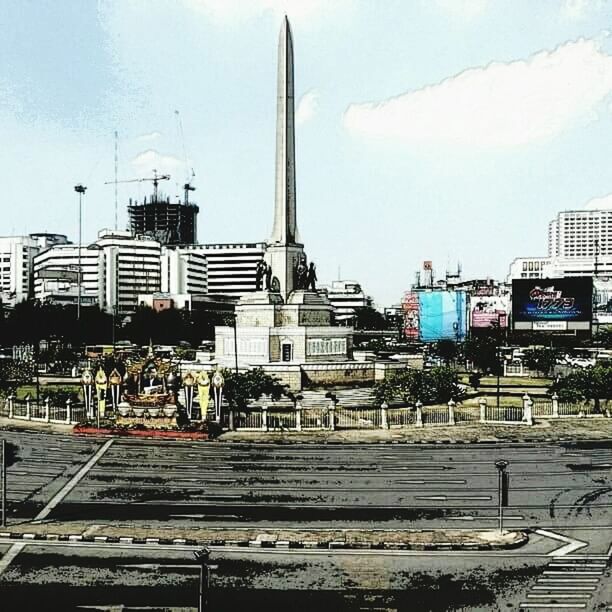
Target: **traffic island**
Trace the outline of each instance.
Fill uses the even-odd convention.
[[[240,547],[252,549],[273,548],[285,550],[293,549],[330,550],[407,550],[420,551],[465,550],[481,551],[519,548],[528,542],[527,532],[521,531],[446,529],[425,530],[407,529],[336,529],[311,531],[307,529],[266,529],[248,528],[238,529],[216,528],[153,528],[137,525],[87,525],[80,523],[51,523],[23,524],[9,527],[0,533],[0,538],[9,538],[13,540],[39,540],[109,544],[154,546],[161,545]]]
[[[142,427],[98,427],[87,425],[76,425],[73,429],[74,433],[80,435],[103,436],[138,437],[172,439],[201,440],[208,440],[210,436],[208,431],[202,429],[190,431],[157,429]]]

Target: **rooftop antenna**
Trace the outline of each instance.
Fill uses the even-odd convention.
[[[118,190],[117,186],[118,182],[118,133],[115,129],[114,136],[114,201],[114,227],[116,232],[118,229]]]

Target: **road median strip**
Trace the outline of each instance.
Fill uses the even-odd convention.
[[[331,530],[322,537],[320,533],[312,533],[312,537],[306,538],[307,530],[293,532],[283,529],[269,529],[262,533],[260,529],[238,534],[230,529],[205,529],[183,530],[178,537],[159,537],[159,531],[137,527],[131,535],[127,526],[121,534],[116,527],[108,527],[109,534],[88,535],[81,533],[57,533],[40,529],[41,525],[36,525],[37,531],[8,531],[0,533],[0,539],[35,542],[48,541],[70,544],[88,543],[93,544],[114,544],[122,546],[207,546],[231,548],[265,549],[378,550],[400,551],[404,550],[423,551],[497,550],[519,548],[528,542],[528,535],[522,531],[505,532],[501,536],[493,531],[449,530],[361,530],[357,529]],[[50,524],[48,528],[59,531],[58,524]],[[105,527],[101,526],[100,531],[105,532]]]

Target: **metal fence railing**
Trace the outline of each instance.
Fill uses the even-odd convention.
[[[551,416],[553,415],[553,403],[551,399],[545,398],[537,398],[533,400],[532,410],[532,414],[534,417]]]
[[[301,418],[301,424],[303,429],[328,429],[330,425],[329,412],[327,409],[315,408],[311,408],[303,410]]]
[[[341,429],[349,429],[353,428],[357,429],[368,428],[380,428],[382,423],[381,418],[381,409],[361,408],[336,408],[335,412],[336,426]]]
[[[422,420],[423,424],[449,424],[449,413],[448,408],[442,407],[424,407],[422,413]]]
[[[480,419],[480,410],[479,406],[459,405],[455,407],[454,416],[455,414],[455,420],[457,423],[464,422],[478,422]]]
[[[388,409],[388,414],[387,418],[389,427],[404,427],[416,424],[416,411],[410,407],[406,408],[392,408]]]
[[[491,406],[487,405],[485,409],[485,420],[493,422],[521,422],[523,419],[523,407],[519,406],[502,406],[498,407],[494,405]]]

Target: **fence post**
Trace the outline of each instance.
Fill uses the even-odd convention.
[[[480,422],[482,423],[486,422],[486,412],[487,402],[486,398],[480,398],[479,400],[480,416]]]
[[[329,430],[334,431],[336,427],[335,415],[335,411],[336,405],[335,403],[332,399],[329,404],[328,410],[329,420]]]
[[[423,404],[419,401],[417,401],[415,405],[416,409],[416,416],[415,425],[418,427],[423,427],[422,410]]]
[[[44,401],[45,409],[45,414],[44,416],[45,422],[49,423],[50,421],[50,398],[46,397]]]
[[[455,413],[454,411],[456,403],[451,399],[448,402],[448,424],[450,425],[454,425],[456,424],[455,419]]]
[[[268,410],[267,406],[263,405],[261,409],[262,411],[262,431],[268,431]]]
[[[559,400],[558,396],[555,392],[552,396],[552,417],[554,418],[558,418],[559,416]]]
[[[522,421],[529,425],[533,425],[532,411],[532,407],[533,403],[529,396],[526,392],[523,398],[523,416]]]
[[[65,421],[67,425],[71,423],[71,401],[69,397],[66,401],[66,417]]]
[[[26,401],[26,418],[29,422],[31,419],[31,396],[28,394],[25,399]]]
[[[230,431],[234,431],[235,430],[234,423],[234,411],[230,409],[228,419],[229,417],[229,429]]]
[[[8,398],[9,412],[9,417],[11,420],[14,416],[14,397],[11,393]]]
[[[383,429],[389,429],[388,415],[388,411],[389,405],[385,402],[384,401],[381,405],[381,424]]]
[[[508,374],[507,373],[507,362],[508,361],[504,360],[503,365],[503,374],[505,378]]]
[[[302,428],[302,406],[300,401],[298,400],[295,405],[296,415],[296,430],[301,432]]]

